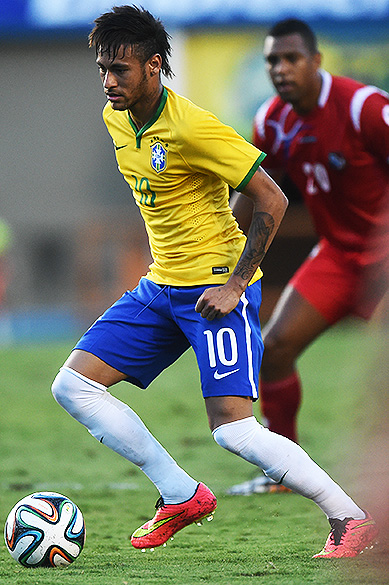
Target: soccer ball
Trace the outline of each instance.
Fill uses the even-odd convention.
[[[13,558],[25,567],[61,567],[69,565],[77,558],[83,549],[85,538],[85,526],[83,516],[78,507],[67,497],[54,492],[38,492],[25,497],[16,504],[10,512],[5,524],[4,535],[7,548]]]

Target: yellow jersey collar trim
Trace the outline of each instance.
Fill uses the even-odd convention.
[[[160,116],[162,111],[163,110],[167,100],[168,94],[166,87],[163,87],[163,90],[159,106],[153,117],[139,130],[137,128],[135,124],[130,115],[130,111],[127,111],[129,122],[135,133],[136,141],[136,148],[140,148],[141,144],[141,140],[144,133],[147,130],[155,123]]]

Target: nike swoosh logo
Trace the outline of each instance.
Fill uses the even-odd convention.
[[[374,520],[371,519],[364,522],[354,527],[354,529],[356,529],[371,525],[375,525],[376,524]]]
[[[115,146],[115,150],[119,150],[128,146],[129,145],[124,145],[120,146],[114,145]]]
[[[214,378],[217,380],[224,378],[238,371],[239,371],[240,368],[234,370],[222,373],[220,373],[216,370],[214,373]]]
[[[283,475],[279,481],[280,482],[275,482],[279,485],[283,484],[282,483],[282,482],[287,474],[289,470],[287,470]]]
[[[138,538],[145,536],[151,533],[172,520],[173,520],[182,514],[182,512],[180,512],[170,517],[165,518],[155,523],[149,528],[145,528],[141,527],[134,532],[133,537]]]
[[[317,554],[319,555],[328,555],[334,552],[332,551],[325,551],[324,549]]]

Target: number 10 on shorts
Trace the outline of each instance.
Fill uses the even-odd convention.
[[[217,358],[222,365],[227,366],[232,366],[236,364],[238,360],[238,348],[236,335],[233,329],[226,327],[218,330],[216,334],[210,330],[205,330],[204,334],[206,337],[208,349],[209,364],[211,368],[215,368],[217,365]],[[231,356],[227,358],[226,351],[226,343],[227,345],[227,354]]]

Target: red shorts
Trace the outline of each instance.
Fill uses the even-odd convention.
[[[352,261],[344,254],[325,240],[322,240],[292,277],[289,283],[331,324],[351,315],[355,315],[364,319],[369,319],[388,288],[388,267],[381,264],[373,266],[362,267]]]

